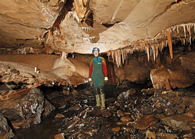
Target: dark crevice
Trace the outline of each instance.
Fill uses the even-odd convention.
[[[75,0],[68,0],[64,5],[60,12],[59,13],[59,14],[51,29],[52,33],[55,29],[59,29],[60,31],[59,26],[60,24],[64,19],[68,12],[69,11],[73,8],[73,1]]]

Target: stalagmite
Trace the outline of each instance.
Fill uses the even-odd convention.
[[[62,60],[68,59],[67,58],[67,53],[66,52],[62,52],[61,59]]]
[[[172,43],[170,31],[169,29],[166,29],[167,36],[168,40],[169,50],[171,59],[173,59],[173,52]]]

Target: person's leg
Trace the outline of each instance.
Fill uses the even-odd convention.
[[[105,109],[105,95],[103,89],[103,87],[100,87],[100,91],[101,101],[101,108],[102,110]]]
[[[100,99],[99,88],[97,87],[93,89],[95,89],[96,102],[96,106],[98,107],[102,106],[100,104]]]

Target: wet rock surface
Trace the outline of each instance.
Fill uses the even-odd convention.
[[[79,93],[72,94],[54,93],[54,91],[46,95],[48,100],[55,102],[56,111],[41,123],[35,127],[33,126],[27,129],[22,129],[16,130],[16,135],[18,138],[26,136],[30,139],[34,137],[26,134],[38,134],[33,132],[40,128],[40,132],[44,133],[38,137],[43,138],[51,138],[60,136],[60,138],[103,138],[107,139],[114,138],[163,138],[193,138],[194,134],[194,112],[189,108],[194,104],[193,97],[188,97],[189,92],[183,90],[175,91],[171,91],[166,94],[162,94],[163,90],[159,90],[151,88],[143,89],[141,87],[132,89],[128,88],[123,89],[118,87],[113,91],[108,91],[105,85],[106,95],[106,110],[101,110],[95,107],[95,98],[89,86],[83,89],[75,89]],[[176,96],[170,94],[178,94]],[[178,92],[184,92],[182,93],[176,93]],[[63,108],[62,106],[63,101]]]

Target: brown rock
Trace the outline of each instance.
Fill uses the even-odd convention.
[[[189,77],[188,76],[185,72],[181,71],[174,71],[170,69],[165,68],[163,65],[157,69],[155,69],[151,70],[150,75],[150,79],[151,77],[152,83],[154,88],[159,89],[166,88],[167,90],[171,90],[171,88],[177,88],[175,87],[183,88],[191,86],[193,83],[192,79]]]
[[[57,119],[65,118],[64,117],[64,115],[59,113],[57,113],[54,118]]]
[[[85,91],[85,94],[88,95],[92,95],[92,92],[90,91]]]
[[[64,133],[60,133],[56,135],[55,134],[54,139],[66,139],[64,137]]]
[[[143,130],[149,127],[150,126],[154,125],[158,120],[159,119],[154,118],[154,115],[146,115],[136,121],[132,123],[130,122],[129,124],[133,126],[133,127],[138,129]]]
[[[120,131],[120,127],[116,127],[111,129],[113,130],[111,131],[118,133]]]
[[[107,111],[103,111],[102,114],[103,117],[110,117],[112,114],[111,113]]]
[[[176,134],[164,133],[158,133],[157,136],[159,136],[161,138],[169,139],[173,139],[177,138],[177,135]]]
[[[77,95],[78,95],[78,91],[77,90],[73,90],[72,93],[74,96]]]
[[[163,123],[171,127],[175,130],[190,130],[191,128],[188,124],[189,122],[193,120],[194,119],[185,115],[172,115],[174,116],[165,117],[160,119],[164,122]]]
[[[156,139],[156,133],[154,132],[149,131],[151,130],[147,130],[146,133],[146,139]]]
[[[75,105],[69,109],[75,111],[81,109],[83,107],[79,104],[77,104]]]
[[[128,122],[132,120],[129,116],[125,116],[120,119],[122,122]]]
[[[120,110],[117,111],[117,116],[119,117],[123,117],[124,115],[124,113]]]

